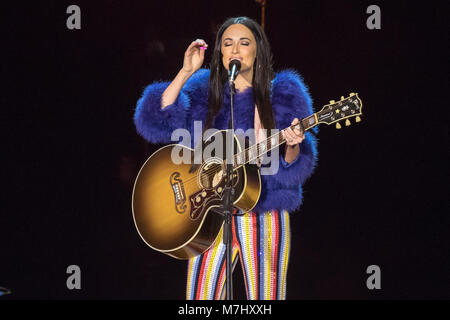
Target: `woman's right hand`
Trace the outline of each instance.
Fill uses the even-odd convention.
[[[206,50],[208,46],[205,41],[201,39],[196,39],[198,40],[193,41],[187,49],[184,56],[183,68],[182,69],[186,72],[192,74],[198,70],[202,66],[204,59],[205,50]]]

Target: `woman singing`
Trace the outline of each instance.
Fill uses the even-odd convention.
[[[137,104],[134,119],[137,130],[150,143],[170,143],[171,134],[175,129],[184,128],[192,132],[194,121],[201,121],[204,128],[227,129],[230,116],[230,89],[227,81],[228,69],[231,60],[240,59],[241,69],[235,81],[236,93],[234,97],[234,129],[255,129],[257,143],[265,138],[264,129],[284,129],[313,113],[311,96],[298,73],[290,70],[274,73],[272,67],[272,56],[269,43],[263,30],[258,23],[246,17],[227,19],[217,32],[210,69],[201,69],[208,44],[200,38],[192,42],[185,52],[183,66],[171,83],[153,83],[146,88]],[[233,217],[233,268],[239,258],[243,269],[246,289],[248,299],[286,299],[286,280],[290,249],[290,232],[289,213],[299,208],[302,201],[302,185],[314,170],[317,160],[317,142],[311,133],[289,128],[281,132],[287,144],[279,146],[279,168],[272,174],[261,175],[261,194],[258,202],[251,212]],[[186,299],[223,299],[225,292],[225,249],[221,232],[212,246],[202,254],[190,259],[188,263]]]

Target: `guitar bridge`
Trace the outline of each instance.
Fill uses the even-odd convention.
[[[181,214],[185,213],[187,207],[186,202],[186,197],[182,179],[178,178],[180,177],[180,173],[178,172],[174,172],[170,177],[170,183],[172,187],[173,193],[174,191],[175,207],[176,211]]]

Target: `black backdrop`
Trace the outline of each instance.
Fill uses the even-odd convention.
[[[186,264],[149,249],[135,232],[130,205],[132,185],[139,166],[159,146],[147,144],[136,132],[132,120],[135,104],[145,86],[154,80],[170,80],[181,67],[184,50],[193,39],[203,38],[212,46],[216,27],[228,17],[245,15],[260,21],[260,7],[255,1],[60,1],[7,6],[3,22],[2,87],[3,186],[0,222],[0,284],[13,292],[0,299],[184,299]],[[269,1],[266,12],[266,31],[273,49],[276,70],[291,68],[298,70],[309,87],[316,109],[351,92],[358,92],[364,103],[363,121],[338,131],[330,126],[321,126],[319,136],[319,166],[304,187],[304,202],[300,210],[292,213],[292,245],[288,276],[287,299],[410,299],[449,298],[448,220],[447,215],[448,127],[445,123],[448,105],[444,95],[448,90],[448,53],[444,50],[448,31],[444,2],[415,4],[410,1],[377,2],[381,9],[381,30],[369,30],[366,25],[368,1]],[[82,290],[66,289],[66,267],[73,264],[81,267]],[[377,264],[381,269],[381,290],[367,290],[366,267]],[[75,3],[81,8],[81,30],[68,30],[66,8]],[[234,272],[235,298],[246,298],[239,265]],[[205,66],[209,61],[211,52],[206,51]]]

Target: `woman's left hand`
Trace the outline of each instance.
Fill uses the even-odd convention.
[[[302,142],[305,138],[305,137],[304,133],[300,130],[296,128],[292,129],[290,127],[282,131],[282,134],[285,139],[288,146],[294,147]],[[292,121],[291,125],[297,125],[299,122],[298,118],[296,118]]]

